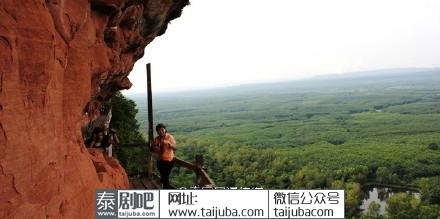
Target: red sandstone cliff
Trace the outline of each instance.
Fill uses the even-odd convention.
[[[128,180],[124,171],[116,160],[103,157],[101,153],[90,154],[83,146],[80,127],[94,117],[101,101],[108,99],[117,90],[130,87],[131,83],[126,77],[132,68],[135,61],[143,56],[144,47],[157,36],[163,34],[169,21],[179,16],[183,7],[187,4],[189,0],[0,0],[0,218],[94,218],[94,192],[96,188],[128,188]]]

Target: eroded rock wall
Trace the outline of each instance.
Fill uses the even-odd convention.
[[[101,102],[106,100],[118,90],[131,87],[131,82],[126,78],[135,61],[142,57],[144,49],[156,36],[163,34],[169,21],[179,16],[183,7],[188,4],[188,0],[0,0],[0,218],[94,218],[94,192],[96,188],[128,188],[127,175],[116,160],[107,158],[96,152],[89,153],[84,146],[80,130],[82,126],[96,117]]]

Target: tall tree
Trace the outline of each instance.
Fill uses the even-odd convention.
[[[112,108],[112,117],[110,125],[110,128],[115,129],[121,144],[134,143],[144,143],[145,141],[139,129],[139,124],[136,118],[136,114],[139,112],[134,101],[127,98],[118,92],[110,101],[109,105],[110,104]],[[126,171],[130,175],[135,175],[146,171],[146,162],[147,152],[146,148],[141,147],[131,148],[125,148],[122,146],[117,152],[118,159],[120,160]]]
[[[116,130],[121,143],[131,143],[146,142],[139,130],[140,125],[136,119],[136,114],[138,113],[138,109],[136,108],[136,104],[133,100],[129,99],[123,96],[119,91],[115,96],[111,98],[110,103],[112,110],[112,119],[110,125],[110,127]]]

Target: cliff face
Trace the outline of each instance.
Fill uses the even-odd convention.
[[[95,118],[101,102],[107,100],[115,91],[132,86],[127,76],[133,66],[134,62],[143,56],[144,47],[157,36],[163,34],[169,21],[179,16],[183,7],[187,4],[189,0],[1,0],[0,5],[0,218],[94,218],[94,192],[96,188],[128,188],[128,181],[125,172],[116,160],[107,158],[96,152],[89,153],[84,146],[80,130],[83,125]]]

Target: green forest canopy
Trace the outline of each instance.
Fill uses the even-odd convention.
[[[356,186],[371,183],[389,184],[419,188],[422,193],[421,206],[437,209],[438,197],[429,197],[428,193],[439,194],[435,189],[439,187],[440,163],[440,152],[437,147],[440,142],[440,102],[440,75],[438,71],[426,71],[415,74],[397,73],[368,77],[364,74],[360,77],[337,78],[273,84],[253,85],[195,93],[183,93],[172,95],[156,95],[155,100],[155,121],[165,122],[178,141],[179,148],[177,155],[187,160],[193,160],[196,153],[203,153],[208,171],[219,186],[254,186],[268,188],[345,188],[350,196],[346,204],[349,215],[356,215],[361,197]],[[178,167],[174,175],[174,183],[180,186],[190,186],[194,177]],[[132,96],[140,108],[140,113],[136,116],[143,130],[146,130],[145,97]]]

